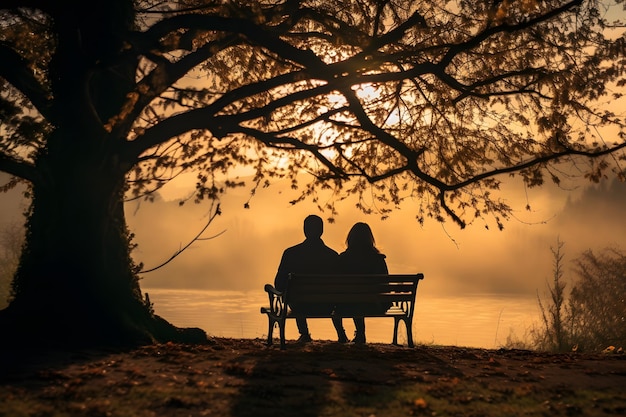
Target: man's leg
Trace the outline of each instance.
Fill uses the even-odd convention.
[[[297,327],[300,334],[298,341],[300,343],[306,343],[312,341],[309,331],[306,316],[297,316],[296,321]],[[307,309],[307,305],[290,305],[291,311],[297,314],[304,314]]]
[[[299,343],[306,343],[311,341],[312,340],[309,332],[308,325],[306,319],[306,317],[297,317],[296,320],[297,327],[300,334],[300,336],[298,340]]]

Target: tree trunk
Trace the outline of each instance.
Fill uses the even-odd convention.
[[[124,172],[114,164],[115,158],[100,155],[90,160],[84,157],[85,152],[74,148],[49,153],[38,161],[41,168],[47,171],[47,179],[32,186],[32,203],[27,223],[26,240],[19,267],[14,280],[14,298],[7,309],[0,313],[0,325],[4,334],[14,336],[16,341],[42,343],[48,345],[117,345],[140,344],[163,341],[203,342],[207,337],[201,329],[179,329],[152,313],[151,307],[143,300],[134,264],[130,255],[130,240],[126,225],[123,206]]]

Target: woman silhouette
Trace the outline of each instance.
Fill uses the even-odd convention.
[[[385,260],[386,256],[378,251],[375,245],[374,237],[370,227],[367,223],[357,222],[351,229],[348,234],[346,241],[347,249],[339,255],[338,262],[338,267],[339,273],[346,274],[388,274],[388,268]],[[362,344],[366,342],[365,333],[365,322],[364,317],[353,317],[354,322],[356,329],[354,343]],[[390,306],[385,306],[373,304],[368,306],[359,305],[359,309],[365,308],[385,312]],[[337,309],[347,314],[350,310],[350,304],[339,306]]]

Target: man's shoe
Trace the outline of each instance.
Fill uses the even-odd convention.
[[[364,333],[360,333],[356,332],[355,335],[354,339],[352,341],[353,343],[358,344],[365,344],[366,342],[365,334]]]
[[[299,344],[303,344],[308,343],[312,341],[310,334],[303,334],[298,338],[297,343]]]

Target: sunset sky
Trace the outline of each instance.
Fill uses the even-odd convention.
[[[503,195],[514,206],[516,219],[511,219],[500,232],[490,218],[488,230],[480,219],[463,230],[450,221],[442,225],[432,219],[422,226],[415,220],[416,207],[408,203],[382,222],[377,215],[365,215],[354,208],[354,201],[348,200],[339,205],[339,214],[335,223],[325,225],[324,242],[340,252],[345,249],[345,237],[350,227],[357,221],[364,221],[372,226],[378,246],[386,256],[391,273],[423,272],[427,277],[422,290],[440,294],[487,293],[518,293],[535,294],[552,276],[552,258],[550,247],[555,247],[558,238],[565,243],[566,264],[586,249],[599,250],[611,244],[626,248],[626,225],[623,220],[623,209],[626,198],[626,186],[619,182],[607,181],[597,186],[585,183],[567,192],[552,185],[529,190],[513,183]],[[222,205],[223,214],[211,225],[205,236],[225,232],[212,240],[198,242],[164,268],[144,275],[142,285],[152,287],[258,290],[267,282],[272,282],[282,252],[285,248],[303,241],[302,220],[312,212],[327,218],[328,213],[320,213],[314,205],[305,203],[292,206],[290,192],[282,192],[280,183],[261,191],[251,201],[249,210],[242,207],[248,198],[247,190],[243,189],[227,193]],[[129,203],[127,210],[127,219],[139,245],[134,257],[149,268],[167,259],[199,231],[206,221],[209,206],[189,204],[179,208],[176,200],[153,204],[141,203],[138,211],[136,203]],[[168,192],[170,199],[178,193],[172,188]],[[532,211],[524,210],[528,201]]]
[[[128,194],[174,179],[151,196],[155,201],[126,201],[126,218],[147,307],[179,327],[201,327],[211,335],[264,337],[268,318],[259,314],[259,306],[268,302],[263,285],[273,282],[284,249],[303,242],[303,220],[312,213],[325,219],[324,243],[342,253],[347,233],[355,222],[369,223],[391,274],[424,273],[414,311],[420,342],[501,347],[509,327],[527,340],[531,317],[540,321],[544,306],[554,277],[555,250],[561,243],[567,294],[576,281],[575,262],[585,251],[609,248],[626,251],[626,185],[613,177],[626,174],[624,64],[626,2],[614,0],[610,5],[592,3],[590,9],[564,7],[547,12],[536,2],[477,10],[444,2],[439,8],[381,5],[374,20],[365,8],[361,17],[345,15],[346,26],[333,28],[315,14],[290,21],[284,10],[244,13],[216,9],[217,19],[192,20],[192,25],[215,24],[212,31],[187,32],[191,44],[158,31],[169,26],[143,27],[147,40],[157,33],[160,57],[135,47],[136,60],[124,60],[124,71],[101,70],[103,77],[73,77],[90,80],[87,107],[95,116],[80,124],[46,109],[70,108],[79,101],[65,102],[67,83],[51,84],[50,93],[37,99],[37,88],[24,89],[23,79],[7,87],[7,101],[30,98],[33,104],[4,126],[6,171],[48,184],[76,183],[65,189],[61,216],[49,198],[35,210],[47,219],[30,236],[44,243],[24,260],[35,260],[34,270],[23,269],[35,285],[49,275],[55,279],[52,311],[58,309],[59,300],[83,300],[75,278],[107,282],[112,275],[96,265],[112,265],[108,251],[92,251],[82,241],[92,226],[74,228],[107,188],[120,198],[120,177],[127,175]],[[372,189],[352,187],[353,196],[343,199],[325,188],[315,201],[291,204],[306,188],[311,173],[319,178],[355,178],[376,183]],[[28,204],[22,186],[0,195],[0,239],[6,227],[23,224]],[[194,191],[209,196],[216,187],[246,179],[246,186],[228,190],[220,201],[221,213],[197,241],[215,206],[209,202],[193,204]],[[86,146],[68,157],[56,143],[94,134],[112,147]],[[581,177],[601,175],[604,164],[581,157],[619,149],[606,156],[611,177],[595,184]],[[56,133],[41,130],[28,140],[18,119],[33,116]],[[22,16],[13,15],[7,36],[7,43],[22,34]],[[512,208],[511,218],[470,217],[491,208],[502,217],[501,203]],[[0,310],[7,305],[7,274],[0,270]],[[71,157],[100,162],[61,170]],[[14,51],[25,60],[38,57],[17,41]],[[537,167],[546,168],[545,185],[529,188],[523,184],[538,182]],[[380,204],[387,199],[403,202],[388,214]],[[120,87],[110,100],[100,100],[111,83]],[[51,73],[37,70],[46,91]],[[0,171],[0,188],[11,182],[8,174]],[[251,195],[255,181],[272,181]],[[290,173],[301,179],[299,191],[291,183]],[[67,239],[40,240],[43,232]],[[287,33],[276,32],[277,22],[286,22]],[[117,297],[106,304],[124,310]],[[455,213],[448,218],[439,203]],[[254,23],[242,31],[242,19]],[[333,211],[318,209],[333,202]],[[560,185],[549,182],[559,174]],[[372,208],[367,215],[357,207]],[[70,303],[64,311],[75,312]]]
[[[445,295],[461,295],[465,293],[498,293],[534,296],[538,290],[544,291],[546,282],[552,278],[552,258],[550,247],[556,247],[557,237],[565,243],[566,278],[571,277],[571,261],[586,249],[599,250],[612,244],[626,249],[626,224],[623,220],[623,209],[626,205],[626,185],[617,181],[606,181],[598,185],[587,183],[564,190],[551,185],[526,190],[515,182],[504,188],[502,195],[514,207],[516,218],[506,222],[504,231],[499,231],[489,218],[490,230],[484,227],[486,222],[478,220],[462,230],[450,221],[442,225],[431,219],[422,226],[414,219],[415,207],[408,203],[382,222],[377,215],[365,215],[354,208],[354,201],[348,200],[339,205],[335,223],[325,223],[324,242],[340,252],[345,249],[345,236],[353,223],[363,221],[371,224],[379,248],[386,254],[390,273],[424,272],[426,278],[421,288],[422,294]],[[261,291],[265,283],[272,282],[283,250],[303,240],[302,221],[309,213],[319,214],[324,218],[328,217],[309,202],[291,206],[292,191],[282,191],[280,182],[260,191],[250,202],[249,210],[243,207],[248,198],[248,189],[229,191],[222,202],[222,213],[207,230],[205,237],[224,232],[214,239],[197,242],[169,264],[154,272],[143,274],[142,287],[150,288],[213,289],[230,289],[246,291]],[[127,219],[138,246],[133,256],[148,269],[166,260],[200,231],[206,222],[209,209],[207,205],[187,204],[180,208],[176,199],[191,190],[174,185],[164,191],[164,200],[153,203],[127,203]],[[11,221],[22,221],[20,194],[14,191],[0,196],[1,226]],[[531,205],[531,211],[524,210],[527,202]]]
[[[553,258],[549,247],[555,247],[558,237],[564,244],[566,265],[586,249],[599,250],[611,244],[626,248],[626,230],[622,212],[626,195],[625,185],[608,180],[598,186],[586,182],[565,182],[562,190],[550,183],[538,188],[524,189],[520,179],[507,180],[500,195],[514,208],[514,217],[506,222],[504,231],[499,231],[492,218],[478,219],[462,230],[449,219],[443,224],[431,219],[421,226],[415,219],[417,202],[408,201],[383,222],[377,214],[365,215],[355,208],[355,199],[347,200],[339,204],[335,223],[327,223],[323,240],[338,251],[343,251],[345,236],[353,223],[363,221],[371,224],[379,248],[386,254],[390,273],[424,272],[426,278],[422,290],[433,294],[498,293],[535,295],[551,279]],[[331,213],[320,213],[314,205],[306,202],[293,206],[288,202],[297,196],[286,183],[276,182],[269,188],[259,190],[246,210],[243,205],[249,198],[249,188],[230,190],[222,200],[222,214],[211,226],[205,236],[225,232],[214,239],[197,242],[164,268],[143,275],[142,286],[157,288],[262,290],[263,283],[272,282],[283,249],[303,241],[302,221],[307,214],[315,213],[327,219]],[[132,255],[148,269],[161,263],[192,238],[206,223],[209,206],[189,203],[179,208],[178,198],[193,192],[194,175],[165,188],[157,203],[131,202],[127,204],[127,220],[138,247]],[[21,222],[24,207],[18,190],[0,196],[0,227],[9,222]],[[614,6],[605,11],[611,19],[623,16],[622,6]],[[608,106],[620,107],[620,103],[614,100]],[[623,29],[617,28],[614,33],[621,35]]]
[[[547,292],[546,284],[552,279],[552,257],[550,247],[556,247],[558,237],[564,242],[565,280],[572,280],[572,260],[587,248],[596,251],[610,245],[626,248],[626,225],[622,217],[626,202],[626,183],[606,181],[598,185],[588,184],[566,191],[551,185],[524,191],[523,187],[508,187],[503,195],[516,209],[516,217],[505,224],[505,231],[487,230],[480,221],[461,230],[450,221],[443,225],[431,220],[422,227],[414,219],[414,206],[407,204],[385,221],[358,212],[349,201],[339,206],[340,213],[333,224],[326,223],[324,241],[338,251],[343,251],[346,233],[355,221],[366,221],[372,226],[379,247],[386,254],[390,273],[424,272],[426,278],[420,285],[417,305],[416,340],[421,343],[435,343],[493,348],[502,346],[509,334],[523,338],[528,328],[539,321],[537,295],[545,299]],[[211,225],[205,236],[223,233],[214,239],[197,242],[166,266],[154,272],[142,274],[141,289],[152,294],[156,312],[180,326],[198,326],[213,334],[235,337],[263,337],[267,325],[257,310],[264,299],[263,284],[272,282],[283,250],[303,240],[302,221],[307,214],[320,212],[310,204],[289,205],[290,192],[281,192],[280,182],[259,192],[251,201],[249,210],[242,207],[248,199],[247,191],[242,189],[226,194],[222,206],[223,214]],[[170,187],[165,195],[172,200],[127,205],[127,219],[138,246],[133,255],[148,269],[162,263],[200,231],[206,223],[209,206],[189,204],[179,208],[177,197],[190,192],[189,188]],[[182,292],[167,300],[161,300],[156,289],[195,290],[234,290],[243,292],[240,302],[249,302],[230,316],[219,318],[224,312],[206,292]],[[0,196],[0,227],[9,222],[19,222],[24,204],[17,191]],[[389,321],[370,323],[369,339],[388,343]],[[333,339],[332,326],[324,321],[314,322],[315,337]],[[233,320],[241,325],[241,335],[227,324]],[[289,338],[297,334],[295,328],[289,328]],[[473,305],[482,311],[465,311]],[[531,205],[531,213],[524,209],[527,202]]]

